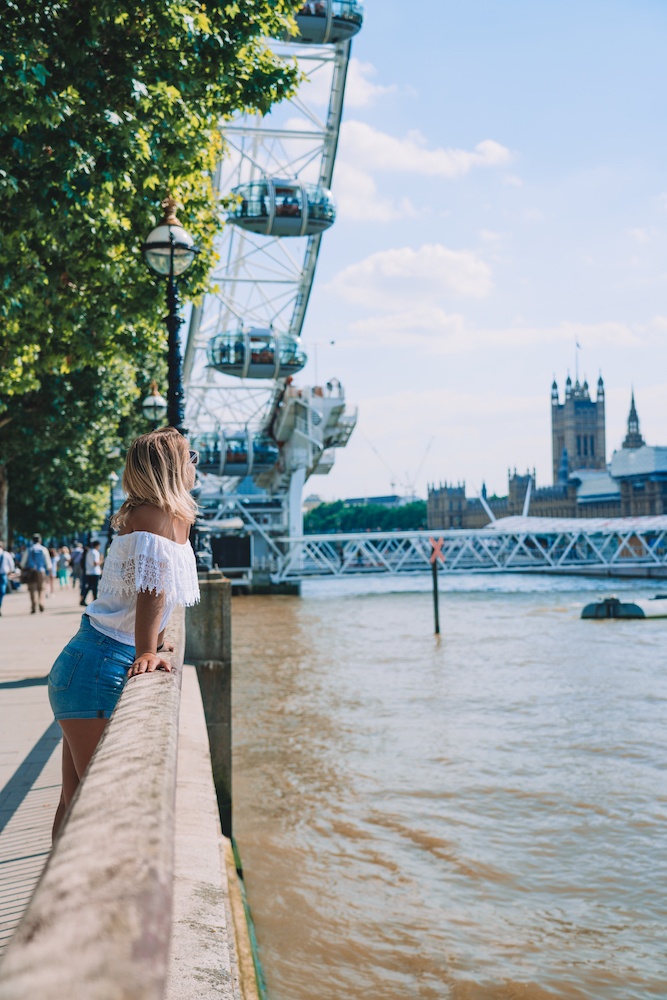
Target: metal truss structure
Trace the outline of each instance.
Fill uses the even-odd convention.
[[[667,575],[667,517],[618,519],[592,524],[571,522],[517,527],[503,526],[502,520],[489,529],[314,535],[284,540],[285,552],[274,564],[272,578],[276,582],[323,577],[339,577],[364,574],[400,575],[424,573],[431,569],[432,539],[442,543],[439,570],[444,575],[516,572],[616,575]],[[537,523],[541,519],[518,519]]]
[[[274,383],[235,379],[207,368],[206,347],[214,334],[243,327],[272,329],[279,334],[300,337],[313,280],[322,234],[300,237],[263,236],[228,223],[217,247],[219,262],[211,278],[215,291],[207,295],[202,308],[193,309],[184,359],[188,426],[198,432],[215,430],[218,426],[258,429],[269,423]],[[219,167],[216,185],[221,197],[221,211],[232,189],[260,179],[282,177],[331,188],[351,43],[347,41],[334,45],[309,45],[280,42],[271,43],[274,50],[287,59],[295,58],[307,78],[293,98],[280,104],[267,116],[240,115],[222,130],[228,152]]]

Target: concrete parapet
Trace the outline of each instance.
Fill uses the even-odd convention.
[[[0,1000],[129,1000],[162,1000],[166,976],[170,937],[173,883],[174,813],[179,703],[184,640],[183,615],[174,615],[167,636],[175,645],[174,672],[139,676],[130,680],[106,729],[34,895],[0,965]]]
[[[187,609],[187,632],[186,661],[196,667],[201,690],[209,740],[212,769],[223,833],[227,837],[232,837],[232,718],[231,615],[231,582],[219,572],[211,571],[200,575],[201,600],[199,604]]]

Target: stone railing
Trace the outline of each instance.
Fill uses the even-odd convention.
[[[175,645],[172,673],[158,672],[129,680],[86,774],[41,879],[0,966],[0,1000],[162,1000],[169,958],[174,866],[174,815],[179,707],[184,645],[184,615],[173,616],[167,636]]]

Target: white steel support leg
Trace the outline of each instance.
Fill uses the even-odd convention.
[[[289,486],[288,503],[288,532],[289,538],[302,537],[303,533],[302,495],[306,477],[306,468],[298,468],[292,474]]]

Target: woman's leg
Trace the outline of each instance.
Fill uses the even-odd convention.
[[[54,838],[58,832],[62,821],[97,746],[108,721],[107,719],[67,719],[59,721],[63,732],[63,785],[61,799],[54,822]]]
[[[66,812],[79,784],[79,780],[76,770],[67,738],[63,731],[62,754],[62,788],[60,800],[55,815],[52,832],[52,840],[54,841],[61,827]]]

